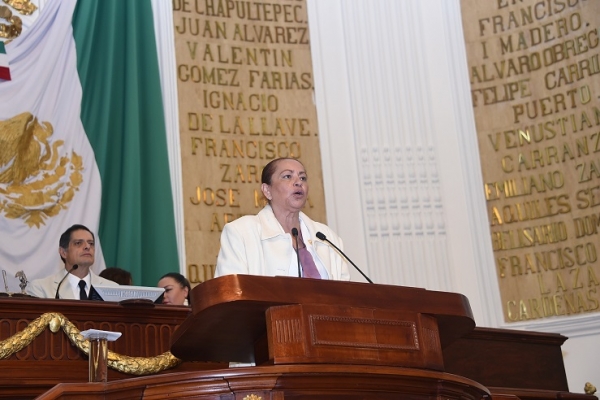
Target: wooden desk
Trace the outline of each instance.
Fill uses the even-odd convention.
[[[576,399],[597,400],[596,396],[569,392],[561,348],[567,337],[559,334],[477,327],[471,332],[447,346],[443,351],[446,372],[468,377],[488,387],[494,399],[505,399],[500,395],[523,400],[536,399]]]
[[[537,400],[546,399],[597,400],[598,397],[568,392],[560,348],[566,337],[559,335],[485,328],[475,328],[467,298],[459,294],[429,291],[422,289],[290,278],[230,276],[209,281],[193,289],[193,308],[165,306],[149,307],[87,301],[0,297],[0,341],[15,335],[44,313],[60,312],[81,330],[92,328],[124,332],[122,338],[108,345],[113,352],[134,357],[153,357],[171,349],[189,360],[173,369],[149,376],[135,377],[109,369],[109,383],[88,383],[88,358],[72,345],[63,332],[53,333],[47,328],[26,348],[0,361],[0,398],[25,399],[41,395],[40,399],[154,399],[186,397],[207,400],[269,399],[273,400],[330,399],[448,399]],[[258,353],[262,367],[228,368],[226,364],[211,361],[243,357],[254,360]]]
[[[190,307],[166,306],[161,305],[149,306],[132,305],[127,307],[117,303],[90,301],[42,299],[27,297],[0,297],[0,343],[22,331],[35,319],[46,313],[57,312],[62,314],[81,331],[88,329],[97,329],[121,332],[122,336],[117,341],[109,343],[109,350],[125,356],[138,357],[153,357],[169,351],[171,337],[176,329],[191,312]],[[88,357],[71,343],[63,331],[53,333],[47,327],[30,345],[5,359],[0,359],[0,398],[16,399],[21,398],[32,398],[46,391],[58,383],[65,382],[88,382]],[[222,367],[226,364],[208,363],[184,363],[166,372],[198,370]],[[108,368],[108,380],[129,378],[133,376]]]

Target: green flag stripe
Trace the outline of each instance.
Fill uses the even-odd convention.
[[[164,273],[179,270],[163,108],[151,4],[149,1],[126,0],[88,0],[78,2],[73,19],[73,26],[78,58],[78,69],[83,90],[81,119],[94,151],[102,179],[102,207],[99,234],[107,266],[116,266],[130,270],[137,285],[154,286]]]

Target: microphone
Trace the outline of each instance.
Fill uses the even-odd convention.
[[[298,233],[299,235],[298,229],[294,227],[291,231],[292,236],[295,238],[295,245],[296,243],[295,250],[297,255],[298,273],[298,277],[300,278],[302,277],[301,273],[301,269],[300,258],[298,248]]]
[[[360,268],[356,266],[348,256],[334,244],[329,240],[327,238],[322,232],[317,232],[316,234],[317,238],[323,241],[327,242],[332,246],[360,273],[369,283],[373,283],[363,272]]]
[[[77,263],[70,268],[65,275],[58,284],[55,296],[55,299],[59,299],[59,290],[62,284],[66,278],[72,271],[77,269],[78,267]]]

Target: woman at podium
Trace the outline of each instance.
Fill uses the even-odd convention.
[[[214,277],[231,274],[244,274],[268,276],[291,276],[318,279],[349,280],[350,276],[347,264],[340,254],[328,243],[317,238],[317,232],[343,250],[341,238],[326,225],[312,220],[301,211],[307,200],[309,189],[307,173],[302,163],[292,158],[278,158],[268,163],[262,171],[261,182],[261,190],[268,203],[257,215],[244,216],[225,225],[221,237],[221,245]]]

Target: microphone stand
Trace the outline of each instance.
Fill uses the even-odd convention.
[[[62,284],[66,278],[72,271],[77,269],[78,267],[77,263],[76,265],[75,263],[67,272],[58,284],[55,296],[55,299],[59,299],[59,290]]]
[[[373,284],[372,280],[367,277],[358,266],[355,265],[345,253],[329,240],[327,238],[322,232],[317,232],[316,235],[318,239],[322,240],[327,242],[337,250],[346,260],[350,262],[353,267],[370,283]]]
[[[299,249],[298,240],[298,229],[294,227],[291,231],[292,235],[295,239],[295,249],[297,257],[298,271],[298,277],[301,278],[302,276],[301,272],[301,268],[299,252],[298,247]]]

